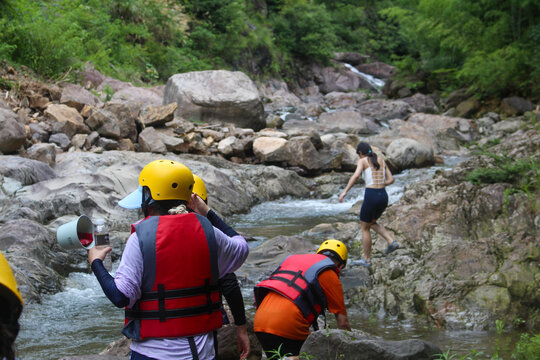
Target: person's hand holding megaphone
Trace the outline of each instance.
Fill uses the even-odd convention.
[[[99,259],[103,261],[108,253],[112,251],[112,247],[108,246],[103,248],[96,248],[96,246],[94,246],[88,250],[88,260],[90,264],[91,265],[94,260]]]

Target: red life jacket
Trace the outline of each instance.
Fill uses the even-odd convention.
[[[326,297],[318,280],[318,276],[324,269],[332,269],[339,274],[339,270],[333,261],[325,255],[315,254],[305,254],[301,255],[292,255],[286,258],[282,264],[266,279],[257,284],[254,289],[255,303],[256,307],[258,308],[269,291],[275,291],[293,301],[300,310],[308,322],[312,323],[327,307],[327,302]]]
[[[206,218],[194,213],[177,215],[155,216],[149,217],[135,225],[143,258],[142,296],[133,307],[125,310],[126,321],[122,333],[133,340],[141,340],[149,338],[168,338],[183,337],[206,333],[222,326],[221,302],[218,281],[219,274],[217,258],[217,249],[213,227]]]

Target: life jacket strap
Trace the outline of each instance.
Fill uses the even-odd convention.
[[[189,336],[187,339],[189,344],[193,359],[194,360],[199,360],[198,351],[193,336]]]
[[[219,291],[219,283],[209,284],[209,280],[206,278],[204,286],[188,288],[180,289],[163,290],[164,299],[169,299],[189,297],[210,294],[208,293]],[[143,292],[140,301],[160,300],[159,289],[159,284],[158,286],[158,291],[150,292]]]
[[[165,309],[165,292],[164,285],[162,284],[158,284],[158,300],[159,318],[160,322],[165,322],[166,318]]]
[[[298,291],[304,299],[308,300],[306,303],[315,318],[315,323],[317,317],[319,313],[315,307],[316,301],[312,291],[306,291],[309,289],[311,290],[312,286],[305,278],[302,274],[302,271],[298,271],[282,270],[279,268],[267,279],[281,281],[292,287]],[[307,288],[305,289],[300,286],[295,282],[299,277],[307,284]],[[281,276],[282,274],[293,275],[293,278],[289,279]],[[306,316],[307,314],[303,314]]]
[[[166,319],[179,318],[200,315],[208,313],[212,313],[220,310],[221,306],[221,301],[217,301],[212,303],[200,306],[185,308],[177,309],[149,310],[145,310],[125,309],[125,315],[127,319],[137,319],[156,320],[160,320],[164,317]]]

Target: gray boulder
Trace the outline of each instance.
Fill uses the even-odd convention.
[[[17,116],[13,111],[4,108],[0,108],[0,152],[5,153],[13,153],[19,150],[19,149],[24,143],[26,139],[26,131],[24,125],[18,121]]]
[[[103,104],[99,98],[81,86],[76,84],[67,83],[62,86],[62,94],[60,99],[60,103],[74,108],[81,111],[86,104],[93,107],[101,107]]]
[[[386,150],[387,159],[393,166],[399,172],[405,169],[430,166],[435,163],[433,148],[412,139],[404,138],[395,140],[390,144]]]
[[[391,341],[369,336],[359,331],[348,332],[337,330],[319,330],[311,334],[302,347],[300,352],[310,355],[313,360],[340,359],[371,360],[375,359],[386,360],[431,360],[438,354],[442,353],[441,349],[437,346],[424,340],[414,339],[399,341]]]
[[[189,120],[196,120],[211,123],[232,123],[240,127],[249,128],[260,130],[266,126],[263,106],[257,88],[251,79],[245,74],[241,72],[233,72],[222,70],[215,71],[202,71],[177,74],[169,78],[165,90],[163,104],[166,105],[175,102],[179,105],[175,114]]]
[[[322,113],[318,120],[319,124],[328,131],[330,129],[339,131],[352,132],[362,134],[374,134],[380,131],[380,126],[375,123],[372,119],[364,116],[358,112],[350,110],[344,110],[340,111]]]
[[[55,133],[63,133],[70,137],[80,133],[85,134],[90,133],[90,130],[84,122],[83,118],[76,109],[63,104],[49,104],[44,113],[45,117],[52,123],[52,131]]]

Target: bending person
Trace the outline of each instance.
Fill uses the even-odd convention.
[[[19,325],[18,320],[22,312],[24,302],[17,287],[16,281],[12,271],[4,255],[0,251],[0,309],[2,309],[0,312],[0,359],[7,360],[11,360],[15,359],[15,351],[13,346],[19,331]]]
[[[139,177],[139,188],[120,201],[120,205],[127,208],[141,208],[146,218],[134,225],[135,231],[130,235],[114,278],[105,270],[102,261],[111,248],[89,250],[88,258],[93,270],[107,297],[118,307],[126,307],[126,320],[122,333],[132,340],[130,359],[214,359],[214,331],[222,325],[221,305],[218,278],[238,269],[247,257],[249,251],[246,240],[240,235],[229,236],[211,225],[210,221],[201,214],[188,212],[187,206],[196,211],[205,205],[203,201],[192,192],[194,181],[191,171],[181,163],[169,160],[156,160],[143,167]]]
[[[385,187],[392,184],[394,180],[390,170],[383,159],[379,160],[369,144],[362,142],[357,146],[357,152],[359,159],[356,170],[351,177],[346,187],[339,197],[341,203],[346,195],[361,175],[363,176],[365,183],[364,201],[361,208],[360,215],[361,230],[362,234],[363,257],[360,261],[360,265],[367,267],[371,267],[371,252],[372,240],[370,230],[372,229],[382,236],[386,241],[388,245],[386,251],[387,254],[392,252],[399,247],[398,243],[394,241],[391,234],[381,225],[376,222],[383,213],[388,204],[388,196]]]
[[[301,348],[310,333],[309,326],[313,325],[317,329],[317,318],[326,309],[335,314],[337,324],[339,329],[351,330],[345,306],[342,284],[339,278],[339,273],[346,265],[348,254],[346,246],[340,241],[331,239],[323,242],[316,254],[307,254],[291,255],[273,272],[271,276],[257,284],[254,290],[256,310],[254,322],[255,333],[267,357],[272,358],[278,351],[282,355],[298,357]]]
[[[220,289],[228,304],[232,314],[237,331],[237,341],[240,354],[240,359],[246,359],[250,351],[250,344],[247,329],[247,325],[244,302],[239,284],[235,273],[229,273],[219,279]],[[209,219],[213,226],[219,229],[228,236],[234,236],[239,235],[229,226],[212,210],[207,207],[202,207],[201,203],[201,207],[198,212],[205,215]],[[208,203],[207,190],[204,181],[198,176],[194,174],[194,182],[193,193],[197,195],[203,200],[206,206]],[[230,323],[226,313],[223,308],[223,318],[224,324]],[[217,357],[219,359],[218,350],[218,345],[216,340],[215,345]]]

